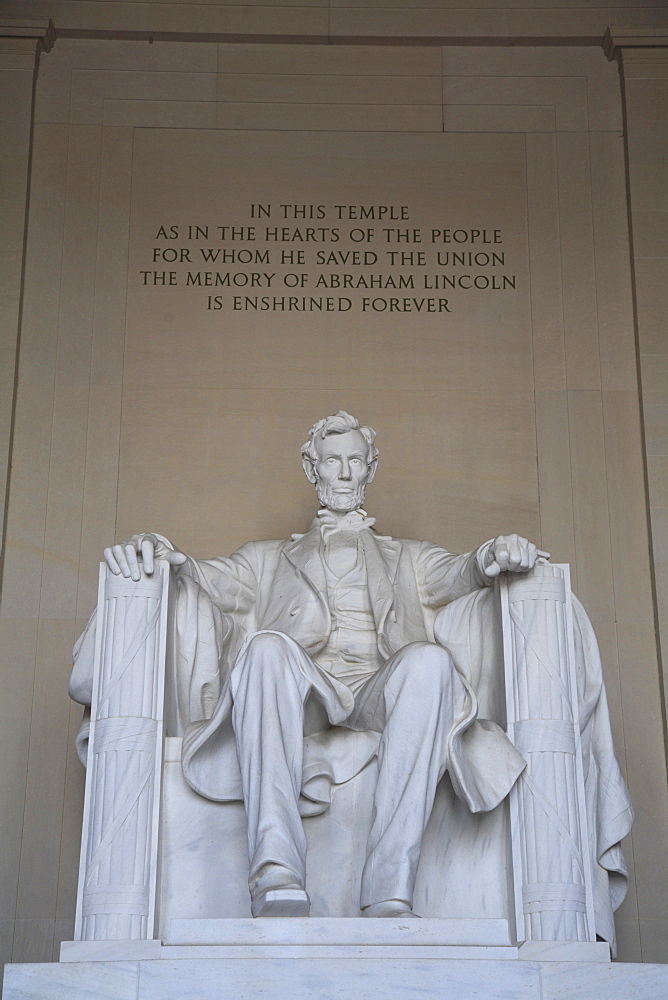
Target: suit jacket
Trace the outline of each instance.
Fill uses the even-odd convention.
[[[294,535],[289,540],[249,542],[230,557],[198,561],[190,559],[180,572],[190,575],[210,596],[225,618],[227,635],[223,652],[223,675],[227,676],[245,636],[252,632],[264,629],[282,632],[296,640],[312,658],[326,645],[331,629],[325,572],[321,551],[321,531],[317,522],[306,534]],[[437,611],[451,601],[491,583],[481,570],[485,546],[467,555],[455,555],[431,543],[380,536],[368,528],[359,533],[364,545],[369,589],[381,655],[386,659],[411,641],[433,641],[433,621]]]
[[[314,659],[327,642],[331,628],[320,528],[317,521],[305,535],[294,535],[288,540],[248,543],[230,557],[201,561],[189,560],[178,573],[183,589],[179,602],[184,616],[177,626],[185,668],[176,674],[190,677],[189,724],[185,730],[182,756],[184,775],[195,791],[218,801],[242,797],[231,720],[232,698],[227,679],[245,638],[256,631],[267,630],[285,633]],[[486,546],[460,557],[428,542],[392,539],[365,529],[361,531],[379,651],[386,658],[413,641],[434,641],[433,620],[441,607],[490,583],[482,570]],[[496,724],[477,720],[477,698],[466,676],[461,676],[467,692],[466,704],[449,737],[449,770],[454,789],[474,812],[494,808],[507,793],[526,764]],[[376,752],[379,734],[357,734],[335,728],[318,738],[307,738],[302,796],[318,803],[317,812],[326,807],[327,792],[323,797],[321,777],[337,784],[354,776]],[[314,668],[308,679],[328,711],[341,682]],[[192,636],[218,635],[218,642],[192,643]],[[212,605],[202,607],[203,591]]]

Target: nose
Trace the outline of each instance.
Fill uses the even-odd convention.
[[[343,459],[341,465],[339,475],[339,479],[344,480],[350,480],[351,476],[350,463],[345,459]]]

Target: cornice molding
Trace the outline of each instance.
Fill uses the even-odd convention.
[[[609,60],[613,60],[626,49],[640,49],[663,48],[668,47],[668,29],[664,28],[610,26],[606,32],[604,40],[604,51]]]
[[[37,44],[41,44],[41,51],[50,51],[56,39],[56,32],[52,21],[48,18],[17,18],[0,16],[0,38],[33,39]]]

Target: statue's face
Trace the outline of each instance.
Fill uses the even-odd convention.
[[[360,431],[353,430],[343,434],[333,434],[317,441],[315,445],[318,457],[313,470],[317,478],[316,487],[317,495],[321,505],[333,511],[341,513],[355,510],[364,503],[365,489],[371,473],[368,461],[368,445]]]

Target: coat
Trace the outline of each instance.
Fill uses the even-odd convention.
[[[183,620],[176,627],[181,636],[218,635],[216,647],[189,644],[184,655],[190,663],[189,722],[184,732],[183,767],[186,779],[197,792],[215,800],[240,798],[240,787],[233,757],[234,739],[230,720],[232,700],[227,679],[246,637],[258,631],[280,632],[297,642],[313,660],[324,647],[330,635],[331,624],[319,526],[316,522],[307,533],[287,540],[248,543],[230,557],[203,561],[189,560],[181,570]],[[455,555],[429,542],[389,538],[364,529],[362,537],[379,652],[384,660],[413,641],[434,641],[434,618],[441,607],[490,583],[481,570],[485,547],[465,555]],[[465,677],[461,677],[467,690],[466,707],[451,733],[449,773],[454,787],[472,811],[492,809],[505,797],[526,764],[499,727],[490,721],[478,721],[476,695]],[[315,804],[311,812],[327,806],[319,779],[326,774],[335,784],[353,777],[377,751],[378,733],[358,735],[352,754],[347,745],[353,743],[352,733],[340,728],[307,743],[303,796]],[[339,682],[314,669],[312,680],[317,694],[327,706],[328,689],[336,689]],[[209,609],[202,592],[208,596],[213,607]]]

